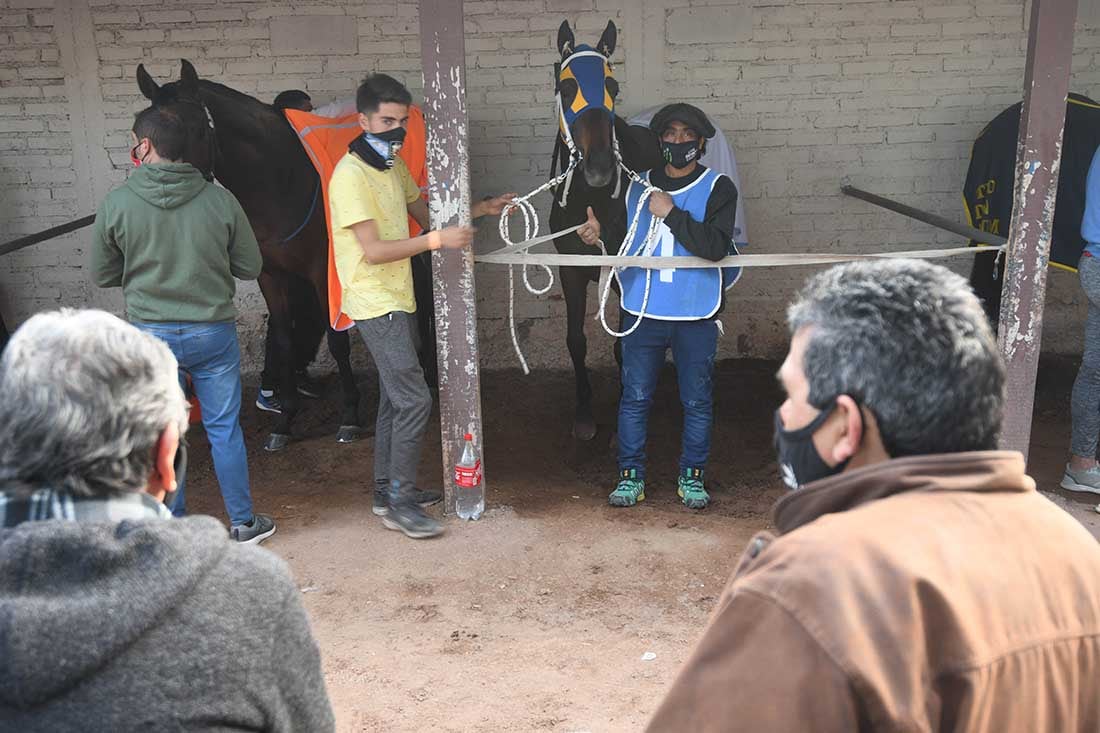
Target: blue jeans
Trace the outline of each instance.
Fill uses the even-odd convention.
[[[704,469],[709,456],[711,427],[713,419],[712,376],[717,347],[717,323],[713,320],[685,321],[666,321],[644,318],[637,330],[622,339],[622,390],[618,420],[618,462],[620,470],[635,469],[639,478],[645,477],[645,447],[649,412],[666,351],[671,348],[677,374],[679,393],[684,415],[680,469]],[[624,325],[631,326],[636,318],[628,315]]]
[[[203,424],[210,444],[214,466],[231,526],[249,522],[253,517],[246,449],[239,420],[241,400],[240,353],[235,323],[230,321],[209,323],[167,322],[134,322],[136,327],[161,339],[168,345],[179,363],[181,386],[184,372],[190,375],[193,388],[201,408]],[[171,508],[175,516],[185,515],[185,492],[182,483]]]

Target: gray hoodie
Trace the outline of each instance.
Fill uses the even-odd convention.
[[[284,563],[269,551],[230,542],[222,525],[207,516],[175,520],[126,520],[118,523],[53,520],[26,522],[0,532],[0,731],[61,733],[65,731],[332,731],[334,723],[321,672],[319,654],[296,588]]]

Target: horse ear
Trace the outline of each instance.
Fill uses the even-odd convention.
[[[187,59],[181,59],[181,70],[180,81],[183,88],[193,91],[197,91],[199,79],[198,75],[193,65]]]
[[[597,45],[597,50],[606,57],[610,58],[616,48],[617,36],[617,27],[610,19]]]
[[[139,89],[148,100],[153,101],[159,91],[160,87],[146,70],[143,64],[139,64],[137,68],[137,80]]]
[[[560,25],[558,32],[557,47],[563,59],[573,53],[575,46],[575,38],[567,20]]]

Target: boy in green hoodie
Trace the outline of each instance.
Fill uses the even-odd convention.
[[[240,354],[235,324],[235,279],[256,279],[263,265],[256,238],[239,203],[229,191],[207,182],[196,168],[182,161],[188,140],[186,127],[177,112],[170,107],[144,109],[135,118],[131,156],[138,167],[124,184],[108,195],[97,212],[91,264],[98,287],[123,287],[128,317],[137,327],[165,340],[175,355],[181,370],[188,373],[199,401],[216,473],[230,520],[231,536],[239,542],[258,543],[276,532],[272,518],[253,512],[245,445],[239,419],[241,397]],[[178,516],[186,512],[182,484],[171,510]]]

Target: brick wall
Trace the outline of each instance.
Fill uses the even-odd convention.
[[[594,43],[609,18],[620,26],[615,72],[623,88],[619,108],[627,114],[674,97],[705,108],[731,137],[741,168],[753,252],[875,251],[960,242],[957,238],[838,194],[843,180],[963,221],[959,192],[973,138],[988,119],[1020,97],[1026,44],[1026,6],[975,1],[793,2],[781,5],[713,0],[467,0],[468,95],[474,194],[528,190],[547,178],[555,128],[550,85],[557,25],[566,17],[574,24],[579,42]],[[105,191],[125,178],[130,116],[143,105],[133,75],[139,62],[161,81],[177,77],[180,57],[192,60],[201,75],[269,100],[282,88],[303,88],[318,102],[350,96],[357,79],[370,70],[386,71],[404,79],[417,95],[421,85],[416,3],[391,1],[267,2],[180,0],[57,0],[62,11],[56,28],[52,0],[0,0],[0,239],[42,228],[90,211]],[[42,308],[89,303],[118,308],[119,300],[89,287],[82,269],[87,231],[0,259],[0,307],[17,321]],[[783,350],[783,305],[812,268],[750,271],[733,292],[726,319],[723,355],[777,356]],[[558,290],[541,300],[522,292],[516,305],[529,358],[535,367],[565,366],[564,308]],[[487,366],[515,364],[507,334],[506,269],[481,267],[478,276],[484,359]],[[1079,349],[1083,304],[1073,275],[1052,273],[1045,347],[1070,353]],[[1076,40],[1072,90],[1100,96],[1100,30],[1080,24]],[[240,298],[246,362],[256,367],[265,310],[255,285],[243,285]],[[589,323],[591,361],[609,363],[611,346],[596,324]],[[331,29],[332,45],[322,52],[310,46],[311,29]],[[479,249],[496,247],[495,222],[483,223]],[[69,123],[75,107],[81,124]]]
[[[75,182],[69,115],[69,99],[55,34],[53,0],[0,0],[0,240],[4,241],[70,220],[81,214],[76,205]],[[86,303],[89,289],[79,260],[72,256],[79,243],[77,237],[68,237],[0,258],[0,308],[20,321],[30,313],[64,304]]]

